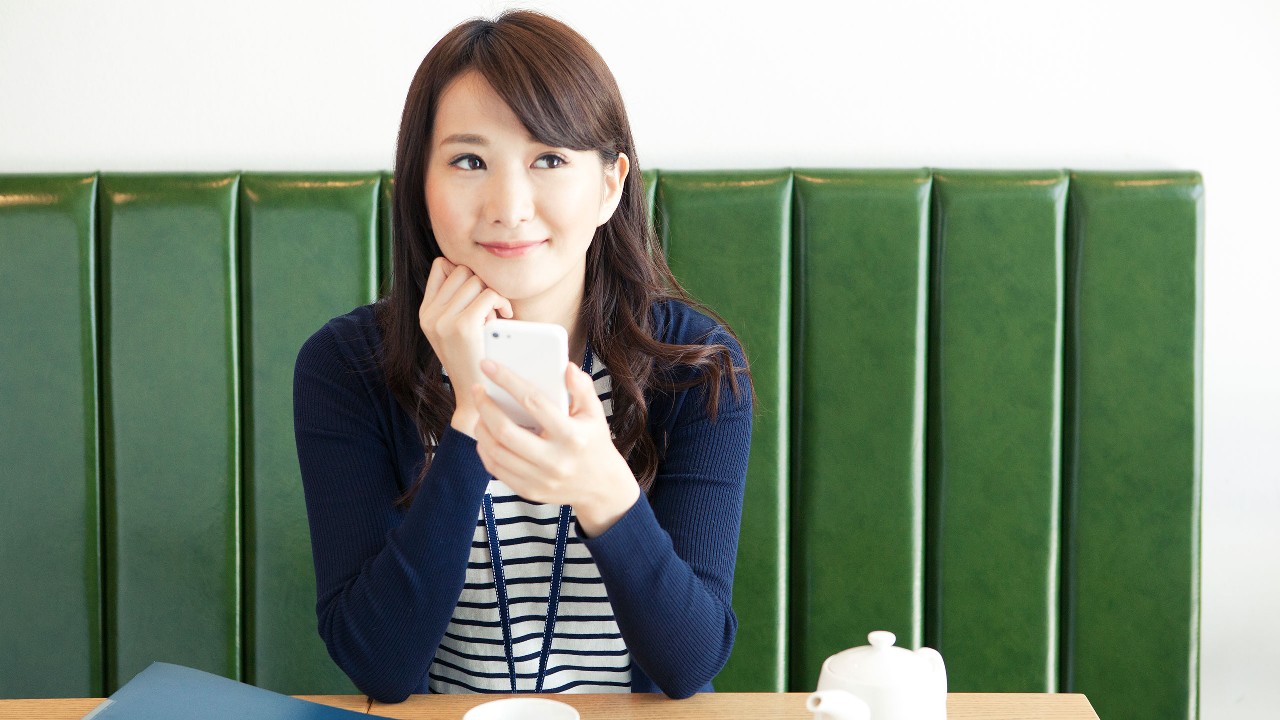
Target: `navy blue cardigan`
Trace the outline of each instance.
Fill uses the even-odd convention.
[[[381,341],[371,305],[331,320],[304,344],[296,362],[294,386],[295,433],[309,520],[317,588],[318,629],[332,657],[362,691],[378,701],[399,702],[412,693],[427,692],[427,673],[461,591],[479,506],[489,478],[469,436],[449,428],[442,437],[421,489],[407,510],[394,504],[416,478],[425,452],[413,422],[391,395],[378,362]],[[709,420],[704,387],[649,397],[649,430],[663,454],[654,486],[609,530],[585,542],[601,573],[621,631],[632,657],[632,692],[662,692],[679,699],[706,690],[729,656],[737,629],[731,596],[752,422],[751,391],[744,377],[735,397],[723,379],[716,421]],[[705,315],[672,300],[653,307],[657,337],[667,343],[721,343],[731,349],[736,367],[745,365],[738,343]]]

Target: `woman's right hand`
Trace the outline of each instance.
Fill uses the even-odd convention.
[[[508,319],[514,316],[510,301],[489,287],[466,266],[455,265],[441,255],[432,263],[419,313],[420,329],[441,361],[455,391],[456,409],[450,424],[456,429],[474,438],[478,412],[467,389],[484,380],[478,364],[484,355],[483,324],[499,315]]]

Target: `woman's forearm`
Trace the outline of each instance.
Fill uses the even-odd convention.
[[[381,701],[398,702],[420,688],[448,623],[464,582],[475,517],[488,478],[481,467],[479,473],[457,472],[454,454],[464,454],[470,439],[458,433],[441,444],[431,470],[402,524],[386,533],[386,544],[371,558],[357,568],[321,568],[321,558],[317,555],[317,576],[329,578],[329,585],[320,594],[318,604],[319,630],[334,660],[362,691]],[[345,521],[344,532],[358,531]],[[341,578],[354,569],[356,574]]]

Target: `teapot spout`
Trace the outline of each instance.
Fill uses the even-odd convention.
[[[809,695],[806,701],[806,709],[814,713],[814,720],[870,720],[870,709],[866,703],[851,693],[841,690],[820,690]]]
[[[945,695],[947,688],[947,680],[945,666],[942,656],[935,649],[927,647],[922,647],[915,651],[917,655],[926,659],[930,667],[932,679],[936,687]]]
[[[931,692],[921,700],[929,706],[930,717],[945,718],[946,713],[947,679],[944,661],[939,653],[932,648],[922,647],[916,651],[918,655],[922,656],[928,661],[930,669],[930,681],[933,687]]]

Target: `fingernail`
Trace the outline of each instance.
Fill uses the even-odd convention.
[[[481,360],[480,365],[481,369],[487,374],[491,374],[497,371],[497,366],[495,362],[487,358]]]

